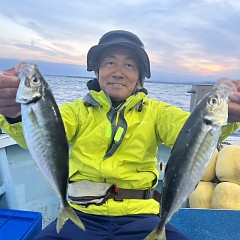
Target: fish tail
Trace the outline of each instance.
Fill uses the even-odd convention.
[[[57,226],[56,229],[58,233],[59,233],[66,221],[69,219],[79,227],[85,231],[85,227],[81,220],[80,219],[70,205],[64,205],[66,206],[61,207],[59,215],[57,222]]]
[[[166,240],[166,237],[165,228],[164,226],[160,232],[158,228],[159,227],[155,228],[146,238],[143,239],[146,240]]]

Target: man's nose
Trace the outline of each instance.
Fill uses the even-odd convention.
[[[123,75],[123,66],[120,64],[116,64],[114,70],[113,75],[117,77],[122,77]]]

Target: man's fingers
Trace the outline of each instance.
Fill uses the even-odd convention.
[[[231,102],[240,103],[240,92],[235,92],[229,96],[229,98]]]
[[[0,101],[0,107],[3,107],[1,108],[6,107],[12,106],[19,105],[19,103],[17,103],[15,97],[11,98],[7,98],[5,99],[1,98]]]
[[[16,76],[16,71],[14,66],[13,68],[12,68],[5,70],[1,71],[1,73],[7,76]]]
[[[5,116],[7,117],[14,118],[18,117],[21,113],[21,108],[20,104],[16,104],[18,105],[15,105],[7,107],[1,108],[0,106],[0,113]]]
[[[17,88],[5,88],[1,89],[0,87],[0,100],[3,99],[9,99],[13,98],[14,99],[16,98]]]
[[[19,84],[19,80],[18,77],[14,76],[7,75],[3,74],[1,74],[0,77],[0,89],[7,88],[17,88]]]

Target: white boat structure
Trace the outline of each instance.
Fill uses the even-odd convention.
[[[37,170],[33,161],[28,151],[21,148],[11,137],[4,133],[0,133],[0,209],[11,209],[38,212],[42,213],[42,226],[43,228],[58,216],[59,210],[59,201],[56,195],[50,187],[41,173]],[[240,239],[240,211],[199,209],[190,209],[185,206],[174,216],[171,222],[186,234],[192,239],[224,240],[229,239],[229,240]],[[200,98],[208,92],[213,87],[210,85],[194,85],[191,91],[192,96],[190,111]],[[162,162],[165,166],[170,153],[170,149],[160,145],[160,153],[158,157],[159,163]],[[232,136],[226,140],[231,144],[240,145],[240,138]],[[161,186],[162,176],[159,181],[159,189]],[[1,238],[1,222],[0,220],[0,240]],[[10,238],[5,238],[10,240]]]

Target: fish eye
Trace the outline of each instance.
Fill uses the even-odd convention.
[[[31,78],[31,83],[34,84],[38,84],[39,83],[39,79],[40,78],[35,77]]]
[[[218,103],[218,97],[216,96],[209,98],[208,102],[210,105],[214,105]]]

